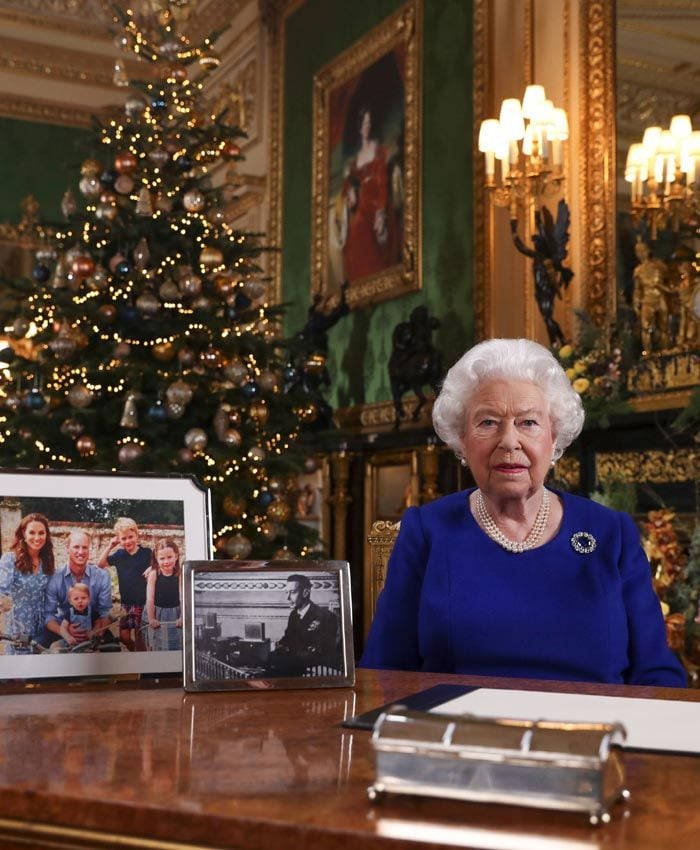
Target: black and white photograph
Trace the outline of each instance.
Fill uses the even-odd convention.
[[[339,561],[308,562],[302,561],[268,562],[239,561],[191,563],[185,564],[185,687],[190,690],[216,690],[220,689],[343,686],[352,684],[354,673],[348,563]]]
[[[182,669],[182,565],[187,556],[210,552],[208,493],[190,477],[118,476],[59,473],[4,473],[0,478],[0,675],[10,678],[177,672]]]

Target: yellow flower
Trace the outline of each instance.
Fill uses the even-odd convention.
[[[564,371],[566,375],[569,380],[573,381],[574,378],[576,373],[574,372],[573,368],[569,368]]]
[[[574,363],[573,369],[576,374],[581,374],[585,372],[587,368],[586,364],[583,360],[579,360]]]
[[[560,359],[564,360],[568,358],[572,355],[573,351],[572,346],[568,345],[563,345],[559,351],[558,355]]]
[[[579,378],[574,381],[572,386],[575,391],[581,395],[585,393],[588,389],[590,385],[590,381],[586,378]]]

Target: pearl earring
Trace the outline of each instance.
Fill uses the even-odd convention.
[[[461,458],[460,463],[463,467],[467,467],[468,465],[468,461],[465,457]]]

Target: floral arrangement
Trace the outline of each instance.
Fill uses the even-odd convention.
[[[583,311],[575,311],[579,324],[578,342],[574,345],[567,344],[555,351],[571,382],[574,389],[581,397],[586,415],[586,425],[591,426],[609,427],[611,415],[628,412],[632,409],[625,400],[627,395],[625,376],[626,372],[626,357],[621,347],[608,348],[604,345],[602,331],[593,325],[589,317]]]

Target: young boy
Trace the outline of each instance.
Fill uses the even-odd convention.
[[[146,600],[146,573],[150,567],[153,554],[151,548],[140,545],[138,526],[133,519],[123,517],[116,520],[114,528],[114,536],[103,550],[98,561],[98,567],[105,568],[110,565],[116,568],[122,607],[126,610],[126,616],[120,621],[120,640],[130,650],[145,651],[146,647],[144,638],[140,629],[143,611]]]
[[[81,582],[77,582],[67,590],[68,611],[66,617],[60,624],[60,635],[67,645],[72,645],[77,642],[75,637],[68,630],[69,624],[77,624],[82,629],[90,633],[93,627],[93,620],[90,602],[90,592],[88,586]]]

